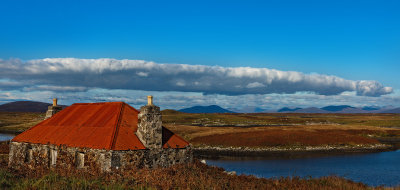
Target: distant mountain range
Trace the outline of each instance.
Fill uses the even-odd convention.
[[[51,104],[42,102],[30,101],[15,101],[17,102],[12,102],[0,105],[0,111],[7,112],[46,112],[48,108]],[[68,106],[63,105],[59,105],[63,107],[64,108]]]
[[[276,112],[291,112],[296,111],[301,109],[303,108],[291,108],[285,107],[280,109]]]
[[[215,105],[211,105],[209,106],[196,106],[188,108],[178,110],[179,112],[190,113],[235,113],[235,112],[222,108],[219,106]]]
[[[305,108],[287,108],[287,107],[277,110],[277,112],[288,113],[400,113],[400,108],[383,108],[368,106],[360,108],[354,107],[347,105],[340,105],[338,106],[328,106],[320,108],[313,107]]]
[[[330,112],[336,112],[341,111],[347,109],[351,109],[356,108],[351,106],[345,105],[341,105],[339,106],[327,106],[320,109]]]
[[[380,110],[382,108],[371,106],[366,106],[362,108],[363,110],[368,111]]]
[[[224,109],[217,105],[211,105],[209,106],[196,106],[188,108],[178,110],[179,112],[190,113],[261,113],[265,112],[272,113],[400,113],[400,108],[388,107],[384,107],[368,106],[359,108],[347,105],[329,106],[324,107],[320,108],[314,107],[302,108],[296,107],[294,108],[286,107],[276,110],[267,110],[257,107],[245,107],[241,109],[234,108],[228,109]],[[42,102],[28,101],[17,101],[0,105],[0,111],[7,112],[46,112],[48,108],[51,104]],[[163,110],[167,113],[171,112],[177,112],[174,110]],[[64,108],[68,106],[60,105]]]
[[[394,108],[396,109],[386,110],[382,112],[379,113],[400,113],[400,108]]]
[[[192,113],[264,113],[262,112],[269,113],[400,113],[400,108],[386,107],[382,108],[378,107],[368,106],[359,108],[347,105],[339,105],[337,106],[333,105],[320,108],[314,107],[302,108],[296,107],[294,108],[286,107],[276,110],[266,110],[256,107],[245,107],[241,109],[225,109],[220,107],[216,105],[210,106],[196,106],[179,110],[179,112]]]
[[[268,110],[264,109],[254,106],[246,106],[248,107],[244,107],[240,109],[234,108],[228,108],[226,109],[234,112],[237,113],[259,113],[267,111]]]
[[[308,107],[310,108],[305,108],[299,109],[295,111],[292,112],[296,113],[328,113],[330,112],[316,107]],[[290,112],[286,112],[284,113],[288,113]]]

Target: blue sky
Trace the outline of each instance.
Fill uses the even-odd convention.
[[[0,15],[0,57],[3,65],[17,64],[9,59],[21,60],[20,69],[24,69],[30,61],[48,58],[62,58],[91,59],[108,58],[118,60],[142,60],[159,64],[178,64],[212,66],[227,68],[244,67],[298,72],[307,76],[315,74],[332,76],[351,81],[377,81],[382,87],[392,87],[392,93],[387,90],[365,96],[361,95],[359,91],[341,86],[335,95],[316,89],[315,84],[285,86],[285,90],[279,90],[276,86],[283,83],[272,84],[273,87],[262,83],[262,77],[254,81],[245,76],[238,81],[243,87],[242,81],[248,81],[247,86],[267,88],[254,91],[242,89],[243,94],[231,89],[214,90],[207,88],[181,88],[169,86],[171,90],[158,87],[153,89],[127,84],[116,88],[112,85],[99,82],[104,73],[91,79],[97,82],[84,83],[80,86],[73,82],[59,83],[48,82],[28,74],[13,78],[4,73],[0,77],[0,82],[7,83],[7,87],[0,88],[0,103],[20,99],[31,99],[45,101],[52,96],[66,96],[72,94],[65,100],[67,104],[79,101],[97,101],[86,97],[99,97],[106,92],[117,96],[130,97],[124,94],[144,95],[151,92],[163,97],[179,94],[196,104],[222,104],[226,107],[241,107],[236,103],[238,98],[251,99],[255,97],[281,99],[280,104],[275,104],[266,100],[261,105],[257,98],[251,104],[272,108],[285,105],[292,106],[306,106],[348,103],[363,105],[381,104],[385,105],[400,106],[398,102],[400,84],[398,80],[400,53],[400,1],[193,1],[2,1]],[[35,82],[23,88],[10,87],[10,82],[27,82],[30,76]],[[323,96],[323,100],[316,102],[308,102],[299,97],[310,93],[315,98]],[[159,104],[169,108],[183,107],[179,102],[172,104],[166,99]],[[79,93],[73,90],[60,92],[55,86],[80,87]],[[176,77],[176,85],[183,87],[179,80],[188,81],[184,77],[163,73],[167,77]],[[332,102],[328,100],[336,96],[343,101]],[[135,97],[126,99],[122,98],[116,100],[134,101]],[[290,90],[297,86],[305,87],[303,89]],[[193,99],[205,99],[205,102],[197,102]],[[141,70],[133,70],[137,73],[148,73]],[[128,71],[121,69],[116,75]],[[53,86],[44,90],[43,86]],[[284,105],[291,97],[293,100]],[[94,61],[87,64],[98,64]],[[268,78],[268,74],[261,76]]]

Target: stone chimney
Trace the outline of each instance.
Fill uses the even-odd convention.
[[[136,133],[141,142],[143,143],[146,148],[151,149],[161,149],[162,147],[162,119],[161,115],[160,108],[154,105],[153,104],[153,98],[152,96],[148,96],[148,104],[140,108],[140,112],[138,116],[138,128]]]
[[[51,117],[58,112],[62,110],[62,107],[57,105],[57,98],[53,98],[53,105],[49,106],[48,105],[48,109],[46,113],[45,119],[47,119]]]

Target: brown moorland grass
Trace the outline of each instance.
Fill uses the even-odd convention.
[[[208,145],[215,146],[265,147],[278,146],[309,145],[309,146],[328,145],[344,145],[367,144],[374,144],[379,143],[375,137],[400,137],[400,129],[369,126],[337,125],[309,125],[291,126],[257,127],[204,127],[180,125],[167,125],[167,127],[183,137],[196,146]]]
[[[271,113],[237,114],[191,114],[168,111],[163,113],[163,121],[168,128],[188,140],[196,146],[203,145],[207,145],[253,147],[307,145],[313,146],[322,145],[343,145],[370,144],[379,143],[375,138],[382,138],[391,137],[400,139],[400,114],[316,114],[294,113]]]
[[[254,113],[214,114],[191,114],[167,110],[162,112],[163,116],[163,122],[167,124],[190,125],[196,124],[197,125],[216,125],[220,124],[229,125],[243,124],[254,125],[302,125],[312,123],[337,124],[342,125],[360,125],[369,126],[392,127],[400,127],[400,114],[330,114],[318,114],[296,113]]]
[[[272,130],[259,131],[239,132],[233,133],[217,134],[193,138],[191,142],[196,145],[202,144],[218,146],[250,147],[261,147],[282,146],[303,145],[307,146],[330,145],[345,145],[368,144],[377,144],[380,142],[374,139],[350,133],[345,130],[317,130],[313,131],[297,130],[293,130],[271,129]]]
[[[11,131],[9,132],[21,131],[25,130],[33,126],[42,121],[43,121],[44,117],[44,113],[39,113],[19,112],[0,112],[0,130],[3,131]]]

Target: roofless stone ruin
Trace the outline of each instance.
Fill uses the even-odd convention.
[[[37,167],[54,168],[58,167],[68,169],[72,167],[83,169],[98,170],[105,172],[113,170],[132,170],[145,167],[149,168],[166,167],[176,164],[191,162],[193,158],[192,149],[189,143],[166,128],[162,126],[162,119],[160,108],[154,105],[152,96],[148,96],[148,104],[141,107],[140,112],[124,102],[80,103],[76,103],[64,109],[57,105],[57,99],[53,99],[53,105],[48,107],[45,120],[15,137],[10,143],[9,166],[16,169],[24,167],[33,168]]]

